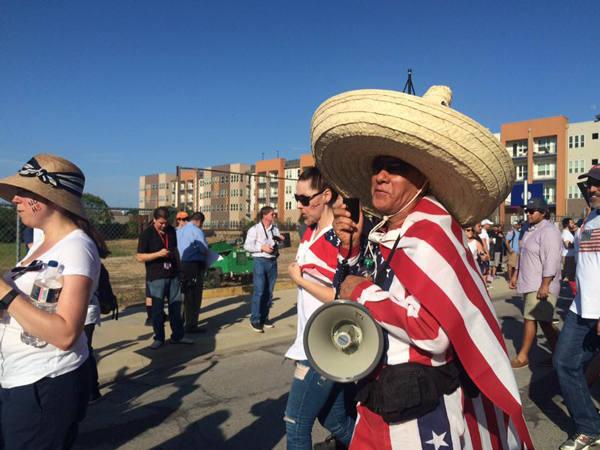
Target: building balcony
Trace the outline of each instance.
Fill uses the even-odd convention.
[[[540,159],[549,158],[556,159],[557,155],[556,153],[544,153],[546,152],[539,153],[535,153],[534,151],[533,156],[533,158],[536,160]]]
[[[535,175],[533,182],[534,181],[556,181],[556,174],[551,174],[547,175]]]

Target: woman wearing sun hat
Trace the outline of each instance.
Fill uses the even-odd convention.
[[[374,280],[349,275],[341,285],[341,297],[357,301],[366,306],[385,331],[386,349],[380,366],[359,385],[358,419],[350,448],[355,450],[390,448],[425,449],[446,447],[520,449],[533,447],[523,416],[518,389],[491,301],[461,226],[477,222],[488,216],[509,193],[515,178],[515,169],[506,150],[490,132],[469,118],[449,108],[452,96],[449,88],[435,85],[422,98],[390,91],[372,90],[352,91],[332,97],[317,109],[311,124],[312,147],[317,167],[342,196],[360,198],[364,210],[383,219],[370,233],[367,247],[377,264]],[[363,219],[353,222],[344,206],[335,210],[333,226],[341,242],[339,260],[347,259],[352,268],[357,265]]]
[[[38,448],[51,449],[69,449],[77,436],[78,424],[84,417],[91,390],[90,369],[88,365],[88,349],[83,329],[89,303],[98,284],[101,256],[105,257],[108,251],[102,238],[91,226],[83,206],[82,197],[85,179],[80,169],[65,159],[49,154],[39,154],[29,160],[17,174],[0,180],[0,196],[14,204],[21,219],[25,225],[43,230],[45,239],[34,244],[26,256],[13,270],[26,267],[35,261],[56,261],[63,266],[63,284],[55,314],[34,307],[29,298],[37,272],[23,269],[17,278],[12,271],[0,279],[0,353],[0,420],[2,443],[1,448],[12,449]],[[23,330],[46,342],[46,346],[37,348],[22,342],[20,336]]]

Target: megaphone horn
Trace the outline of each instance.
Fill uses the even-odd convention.
[[[381,327],[372,317],[366,307],[356,302],[345,300],[337,300],[321,306],[311,315],[304,331],[304,348],[311,366],[323,376],[334,381],[344,383],[353,382],[365,377],[376,367],[382,357],[384,345],[383,333]]]

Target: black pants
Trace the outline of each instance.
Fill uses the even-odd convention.
[[[0,450],[22,450],[26,449],[47,450],[62,450],[71,448],[78,434],[78,424],[84,419],[90,394],[90,381],[89,360],[86,360],[80,367],[73,371],[54,378],[47,377],[31,384],[10,389],[0,388],[0,423],[2,434],[0,444]]]
[[[87,338],[89,357],[88,356],[89,361],[91,376],[91,392],[95,393],[99,391],[99,382],[98,377],[97,363],[95,359],[92,346],[92,342],[94,330],[96,324],[93,323],[84,325],[84,332]]]
[[[202,301],[205,266],[205,262],[188,262],[182,261],[182,268],[184,279],[182,287],[182,291],[184,296],[183,302],[184,306],[184,332],[193,331],[198,325],[198,321],[199,313]]]

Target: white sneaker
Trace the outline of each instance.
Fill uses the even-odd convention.
[[[583,434],[579,434],[574,436],[566,441],[560,446],[559,450],[587,450],[597,446],[596,445],[600,443],[600,437],[596,436],[588,436]]]
[[[155,350],[160,348],[163,344],[163,342],[159,340],[154,340],[152,344],[148,347],[151,349]]]
[[[171,343],[174,344],[180,344],[193,345],[195,341],[189,338],[184,337],[181,339],[176,341],[172,339],[171,338]]]

